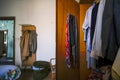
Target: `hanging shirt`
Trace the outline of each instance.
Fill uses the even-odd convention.
[[[92,59],[90,56],[91,48],[90,41],[90,37],[91,23],[91,17],[93,8],[97,5],[93,4],[91,7],[90,6],[86,12],[85,18],[82,26],[84,34],[84,41],[86,41],[86,49],[87,47],[86,52],[86,57],[87,63],[87,67],[90,68],[90,67],[95,68],[95,59]]]
[[[94,35],[92,45],[91,57],[96,58],[94,59],[98,59],[98,57],[105,57],[102,55],[101,42],[101,36],[102,22],[102,18],[104,9],[105,3],[106,0],[100,0],[99,6],[98,9],[97,17],[96,22]]]
[[[87,43],[87,50],[91,51],[90,42],[90,33],[89,29],[91,28],[91,21],[92,9],[93,9],[95,5],[94,3],[91,7],[90,6],[86,12],[85,18],[82,26],[84,34],[84,41],[88,42]],[[89,36],[88,37],[88,35],[89,35]]]
[[[21,39],[20,42],[21,56],[21,58],[22,62],[27,59],[26,58],[28,55],[29,57],[29,44],[30,34],[28,30],[24,31],[23,32],[23,33],[20,39]]]
[[[90,45],[92,49],[92,43],[94,34],[96,22],[97,15],[99,3],[98,3],[93,7],[91,19],[91,24],[90,37]]]

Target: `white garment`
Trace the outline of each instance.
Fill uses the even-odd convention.
[[[104,57],[102,54],[102,50],[101,46],[102,42],[101,44],[102,40],[101,42],[101,36],[102,22],[102,18],[105,5],[105,1],[107,0],[100,0],[99,6],[98,9],[97,17],[96,22],[94,35],[92,45],[91,57],[96,58],[94,59],[98,59],[98,57]]]
[[[91,27],[91,20],[92,10],[95,5],[94,3],[92,6],[87,9],[84,21],[82,26],[84,34],[84,41],[88,40],[87,39],[87,31],[86,30]]]

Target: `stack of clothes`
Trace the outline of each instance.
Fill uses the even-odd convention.
[[[88,78],[88,80],[111,80],[111,66],[107,65],[109,66],[104,66],[97,70],[92,70],[89,75]]]

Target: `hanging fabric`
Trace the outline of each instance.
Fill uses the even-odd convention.
[[[67,67],[69,67],[70,69],[71,65],[71,60],[69,59],[71,59],[70,46],[70,40],[69,36],[70,38],[69,33],[69,15],[67,15],[66,28],[66,61]]]
[[[84,34],[84,40],[86,43],[86,55],[87,67],[90,68],[95,69],[96,67],[96,60],[90,56],[92,46],[91,41],[92,43],[91,38],[91,34],[94,33],[95,23],[96,25],[96,19],[98,7],[99,3],[95,4],[97,3],[92,3],[94,4],[90,7],[88,9],[86,12],[85,18],[82,26]]]
[[[115,25],[114,21],[115,23],[114,19],[115,21],[113,14],[114,16],[114,4],[113,4],[115,0],[106,0],[106,2],[103,14],[102,25],[102,30],[101,34],[102,42],[102,52],[104,56],[105,54],[105,57],[111,61],[114,61],[118,48],[117,40],[116,39],[116,34]],[[118,17],[117,15],[116,17]],[[116,15],[116,12],[115,13]]]
[[[32,55],[36,53],[37,47],[37,38],[36,27],[32,25],[22,25],[22,34],[20,42],[21,55],[21,59],[23,64],[25,63],[26,64],[30,63],[32,65],[35,60],[35,55]],[[31,59],[33,60],[28,61],[31,56]],[[27,61],[29,62],[26,62]]]
[[[114,2],[113,1],[114,5],[113,3],[114,9],[113,8],[114,12],[114,22],[115,26],[114,29],[115,27],[116,38],[118,46],[119,49],[120,45],[120,0],[113,0]]]
[[[29,45],[28,47],[29,43],[29,37],[30,35],[28,29],[27,31],[23,31],[23,33],[21,37],[20,43],[21,53],[21,57],[22,61],[26,60],[27,56],[29,56]]]
[[[99,59],[97,58],[102,57],[103,59],[104,55],[102,53],[101,44],[102,40],[101,42],[101,36],[102,22],[102,18],[104,9],[105,3],[106,0],[100,0],[99,6],[98,9],[96,21],[95,27],[94,38],[93,36],[92,46],[91,57],[96,58],[94,59]]]
[[[119,68],[120,64],[120,0],[110,0],[112,5],[112,6],[113,13],[111,13],[115,15],[112,15],[114,21],[111,21],[115,24],[111,27],[113,27],[113,29],[115,32],[114,31],[115,35],[114,35],[116,42],[115,40],[114,45],[116,45],[118,46],[114,48],[117,49],[117,55],[115,52],[112,54],[110,59],[113,59],[114,61],[112,68],[112,74],[113,80],[120,80],[120,66]],[[109,7],[110,7],[111,7],[110,5]],[[111,8],[109,8],[107,8],[109,9]]]
[[[65,42],[66,46],[66,63],[69,68],[73,66],[73,67],[77,67],[78,65],[77,64],[78,58],[77,45],[77,25],[75,16],[74,16],[70,14],[67,15],[66,26],[66,44]]]

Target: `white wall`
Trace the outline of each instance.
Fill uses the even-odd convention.
[[[21,26],[18,24],[31,24],[36,26],[38,36],[37,38],[38,44],[37,51],[36,56],[37,54],[37,60],[43,60],[48,61],[51,59],[49,58],[55,57],[56,47],[56,0],[0,0],[0,16],[15,16],[16,20],[15,29],[15,61],[16,65],[21,65],[20,48],[19,46],[21,33]]]

